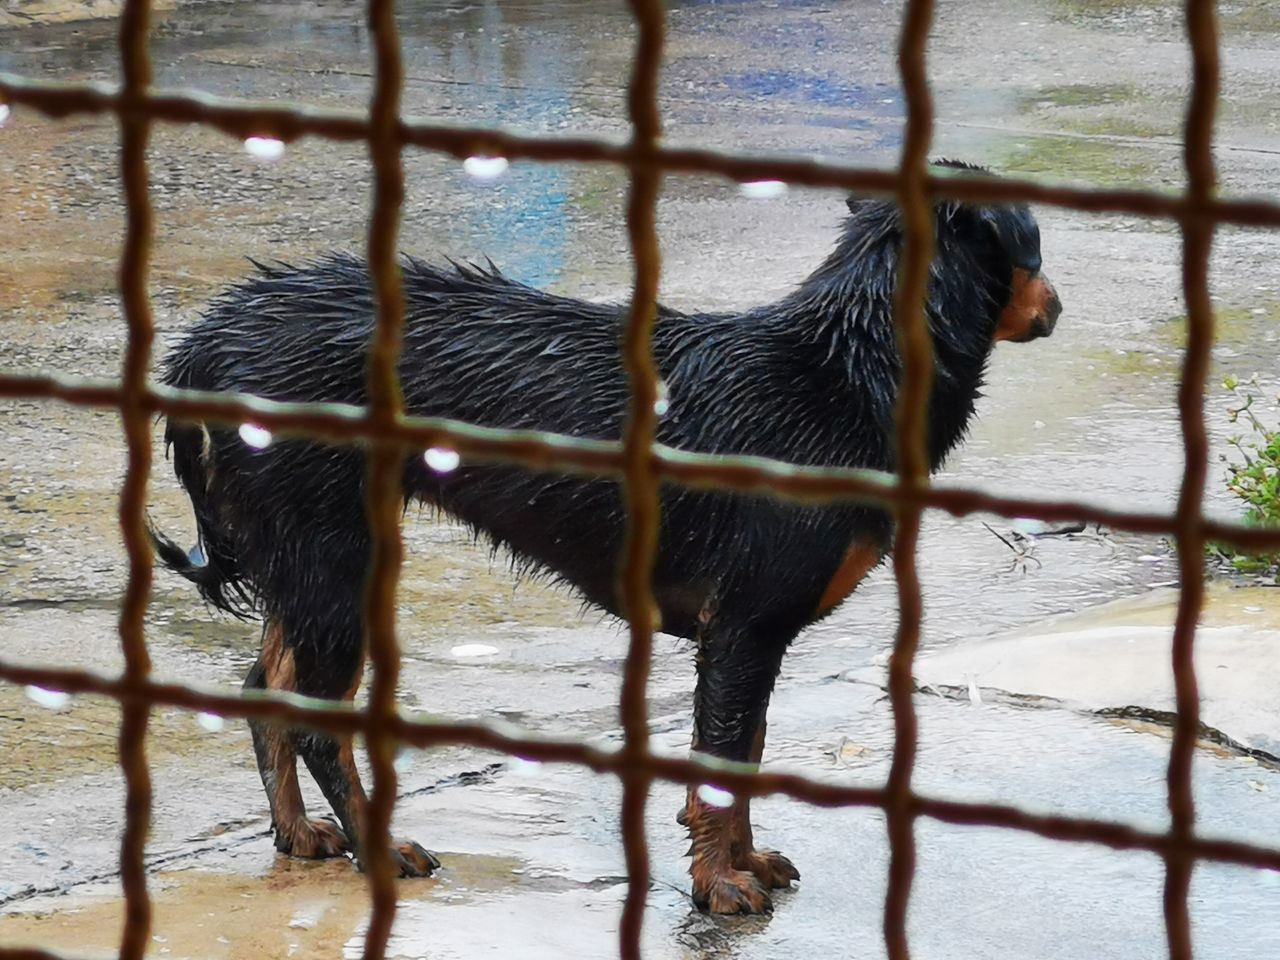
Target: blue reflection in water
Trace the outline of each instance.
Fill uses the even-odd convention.
[[[758,0],[669,0],[672,11],[700,11],[698,32],[723,35],[728,45],[745,41],[750,52],[741,59],[743,70],[727,73],[708,92],[708,96],[734,108],[750,125],[821,128],[854,131],[861,135],[849,141],[848,154],[878,153],[900,147],[905,113],[900,87],[868,76],[850,75],[864,60],[857,51],[882,46],[885,13],[850,18],[824,0],[772,0],[770,7],[812,10],[810,16],[787,15],[776,29],[758,15]],[[812,143],[792,141],[791,150],[830,152],[830,140],[817,138]],[[710,111],[681,106],[682,117],[694,123],[714,119]],[[798,64],[796,69],[751,69],[754,63]],[[762,105],[758,111],[742,107],[743,96]]]
[[[824,106],[852,108],[868,112],[876,117],[898,118],[902,116],[902,104],[900,92],[896,86],[884,84],[866,86],[853,83],[833,73],[819,74],[785,71],[756,71],[725,75],[724,80],[730,89],[773,99],[816,104]],[[869,127],[870,119],[862,121]]]
[[[534,131],[553,129],[568,115],[575,58],[568,46],[568,31],[536,30],[528,43],[502,43],[497,39],[504,33],[502,4],[488,3],[468,9],[452,20],[452,35],[426,57],[446,76],[475,78],[474,82],[457,85],[452,96],[462,116],[482,118],[485,123]],[[466,179],[459,168],[460,185],[476,200],[471,221],[503,271],[512,278],[537,286],[545,286],[560,278],[564,268],[567,242],[566,211],[569,184],[563,169],[551,164],[517,164],[495,182],[482,184]]]

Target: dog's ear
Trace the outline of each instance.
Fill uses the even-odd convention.
[[[1013,266],[1035,273],[1041,269],[1040,238],[1038,224],[1028,208],[1021,206],[991,206],[981,208],[979,218],[992,232],[998,244]]]
[[[876,199],[869,196],[853,193],[846,196],[846,205],[850,213],[857,214],[862,206],[868,202]]]

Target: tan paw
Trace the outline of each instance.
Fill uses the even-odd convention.
[[[693,894],[694,903],[700,910],[717,914],[763,914],[772,912],[773,906],[769,894],[752,873],[739,870],[733,870],[713,878],[707,889],[701,890],[695,886]]]
[[[412,841],[396,842],[391,851],[401,877],[429,877],[442,866],[436,855]]]
[[[767,889],[780,889],[789,887],[790,883],[800,879],[799,872],[788,858],[776,851],[768,850],[754,850],[746,855],[740,862],[735,861],[735,867],[748,871]]]
[[[345,834],[338,825],[327,819],[298,819],[287,828],[276,828],[275,845],[278,850],[292,856],[307,859],[322,859],[343,856],[351,849]]]

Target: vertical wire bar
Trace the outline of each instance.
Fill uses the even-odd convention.
[[[638,768],[650,750],[646,696],[656,615],[652,589],[652,569],[656,553],[659,521],[658,480],[651,457],[657,422],[658,376],[652,354],[651,337],[656,311],[661,256],[656,229],[656,207],[662,170],[653,163],[633,168],[626,223],[635,267],[634,290],[623,343],[623,356],[631,391],[631,404],[623,438],[628,525],[620,582],[623,606],[631,628],[620,701],[625,753],[636,764],[624,773],[621,818],[628,887],[620,924],[619,938],[622,960],[639,960],[641,931],[650,878],[650,868],[644,817],[652,777]],[[657,93],[665,31],[665,12],[661,0],[630,0],[638,31],[634,64],[628,91],[628,109],[633,130],[632,145],[641,153],[655,149],[662,133]]]
[[[153,228],[146,157],[151,121],[142,111],[121,111],[121,172],[126,209],[126,230],[119,267],[119,286],[128,335],[122,373],[121,414],[129,460],[119,502],[119,521],[130,568],[118,624],[124,661],[124,683],[142,685],[152,670],[145,639],[145,615],[152,583],[152,558],[144,517],[147,486],[152,465],[150,417],[146,407],[146,382],[155,334],[147,287],[147,274]],[[145,849],[151,818],[152,789],[145,742],[151,704],[136,699],[123,703],[118,752],[126,787],[125,822],[121,843],[120,868],[125,905],[125,923],[120,946],[120,960],[141,960],[149,943],[152,911],[146,882]],[[123,78],[122,101],[138,101],[152,82],[149,49],[150,8],[148,0],[128,0],[122,12],[118,36]]]
[[[365,736],[372,770],[372,783],[361,853],[370,884],[372,911],[365,943],[365,960],[380,960],[385,954],[396,912],[396,872],[391,853],[390,826],[397,789],[394,755],[396,742],[389,728],[396,718],[396,697],[400,660],[395,632],[397,587],[403,551],[400,533],[402,448],[394,442],[374,442],[369,448],[367,503],[371,550],[366,593],[365,620],[373,670]],[[394,0],[369,0],[368,22],[375,49],[375,83],[370,109],[370,153],[374,171],[374,203],[369,225],[367,258],[378,309],[368,368],[370,417],[390,426],[402,415],[403,405],[397,366],[403,336],[404,300],[396,248],[404,189],[399,116],[403,77],[400,41],[394,18]]]
[[[907,0],[898,56],[907,110],[898,195],[904,231],[904,251],[895,296],[895,317],[903,358],[903,379],[897,409],[897,468],[905,488],[916,492],[928,483],[928,459],[926,447],[926,416],[932,379],[932,347],[923,310],[933,246],[932,204],[926,181],[928,152],[932,134],[933,112],[924,56],[933,12],[931,0]],[[894,755],[887,782],[886,813],[890,858],[883,927],[889,960],[909,960],[906,916],[915,869],[914,811],[911,784],[917,748],[918,726],[912,698],[912,671],[924,612],[916,559],[922,511],[919,501],[904,499],[897,508],[894,565],[901,619],[889,670],[889,689],[894,721]]]
[[[1203,499],[1208,467],[1208,444],[1203,409],[1214,323],[1208,283],[1209,264],[1215,224],[1206,209],[1215,192],[1216,176],[1212,152],[1213,126],[1220,79],[1216,15],[1213,0],[1188,0],[1185,11],[1193,63],[1192,84],[1184,130],[1184,161],[1187,173],[1186,207],[1180,224],[1183,236],[1183,292],[1187,307],[1188,338],[1178,396],[1185,459],[1184,474],[1177,509],[1180,592],[1171,653],[1177,713],[1167,775],[1172,845],[1167,855],[1163,904],[1170,960],[1191,960],[1192,950],[1189,898],[1194,859],[1187,846],[1193,834],[1195,820],[1192,769],[1200,719],[1198,686],[1193,659],[1194,634],[1204,600],[1204,568]]]

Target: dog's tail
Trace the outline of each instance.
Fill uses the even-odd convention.
[[[166,449],[172,452],[174,470],[192,505],[197,526],[198,546],[189,552],[162,533],[148,519],[148,533],[157,556],[164,565],[196,585],[201,595],[208,603],[238,618],[245,619],[254,615],[258,606],[252,586],[239,565],[233,543],[210,498],[212,453],[208,433],[203,426],[169,420],[165,433]]]

